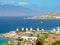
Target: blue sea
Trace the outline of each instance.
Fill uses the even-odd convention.
[[[60,27],[60,20],[54,20],[56,19],[50,20],[45,20],[35,19],[31,19],[27,20],[29,19],[24,19],[24,16],[20,16],[22,17],[18,16],[17,17],[15,16],[16,17],[10,16],[11,17],[7,16],[3,17],[1,15],[0,20],[0,35],[2,33],[6,33],[7,32],[16,30],[16,28],[20,29],[21,31],[21,28],[34,28],[32,29],[36,30],[36,28],[40,28],[40,29],[44,28],[46,30],[52,30],[53,28]],[[2,45],[2,43],[8,41],[8,39],[0,38],[0,45]],[[42,22],[42,23],[41,24],[41,22]]]

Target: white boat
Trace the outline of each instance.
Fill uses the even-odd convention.
[[[43,23],[43,21],[40,22]]]

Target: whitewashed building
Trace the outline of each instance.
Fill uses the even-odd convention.
[[[19,31],[18,27],[16,30],[17,31]]]
[[[28,28],[26,28],[26,31],[28,31]]]
[[[41,31],[44,31],[44,29],[41,29]]]
[[[30,32],[31,31],[34,29],[30,28]]]
[[[39,31],[39,28],[37,28],[37,31]]]
[[[24,28],[22,28],[22,31],[24,31]]]
[[[37,37],[31,36],[33,37],[24,36],[20,37],[23,38],[23,41],[36,41],[37,39]]]

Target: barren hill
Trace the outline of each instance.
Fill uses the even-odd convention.
[[[60,19],[60,12],[51,12],[53,13],[49,13],[44,15],[38,16],[28,17],[28,19]]]

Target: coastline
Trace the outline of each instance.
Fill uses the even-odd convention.
[[[51,34],[49,33],[56,34],[60,34],[60,33],[52,32],[55,30],[45,30],[43,29],[39,31],[39,28],[38,30],[34,30],[28,31],[30,30],[23,31],[19,30],[21,31],[12,31],[5,33],[0,34],[2,37],[7,38],[14,38],[15,39],[22,36],[24,33],[35,33],[33,32],[37,33],[41,33],[39,34],[46,33]]]
[[[31,41],[35,42],[34,43],[34,45],[36,44],[37,39],[42,38],[44,40],[43,45],[46,45],[51,44],[56,41],[60,39],[60,27],[56,27],[58,28],[50,30],[46,30],[42,29],[40,31],[38,27],[37,30],[33,30],[31,27],[29,31],[27,27],[25,31],[23,27],[22,30],[16,29],[16,31],[12,31],[2,34],[3,38],[12,39],[16,39],[11,41],[11,40],[8,41],[6,45],[9,43],[10,45],[13,41],[13,44],[18,44],[18,42],[18,41],[22,43],[19,43],[19,44],[23,44],[25,41],[27,45],[27,42],[26,41],[30,42]],[[28,43],[31,44],[33,43]],[[58,38],[57,39],[57,37],[58,37]],[[20,39],[19,40],[19,38],[20,38]],[[55,39],[54,40],[54,38],[55,38]],[[22,39],[24,40],[21,40]],[[21,41],[22,41],[23,42],[21,42]],[[5,42],[4,41],[4,43],[5,43]],[[46,44],[46,42],[47,42],[47,43]]]
[[[40,33],[41,31],[38,30],[36,31],[35,32],[36,35],[38,33],[40,35],[41,38],[43,36],[44,39],[44,35],[47,36],[48,33],[48,37],[45,38],[43,45],[48,45],[48,44],[51,44],[56,41],[55,41],[60,39],[60,33],[55,33],[55,32],[54,33],[49,33],[49,32],[51,32],[52,30],[51,31],[47,30],[47,32],[46,31],[43,31],[42,33]],[[28,33],[28,34],[33,33],[34,34],[33,31],[29,31],[27,30],[27,31],[24,31],[24,33],[26,35],[25,33]],[[14,40],[13,40],[13,42],[10,42],[10,45],[11,43],[15,44],[16,42],[14,43]],[[9,39],[12,39],[12,38],[14,39],[17,39],[17,38],[14,38],[12,37],[12,38],[9,37]],[[53,39],[53,37],[55,37],[55,39]],[[19,35],[20,37],[23,37]],[[46,42],[48,42],[47,44]],[[23,43],[21,43],[22,45]],[[57,38],[57,37],[59,37]],[[17,41],[15,40],[15,41]],[[37,43],[35,42],[35,43]],[[46,34],[46,35],[45,34]],[[6,35],[5,35],[6,36]],[[52,38],[52,39],[51,39]],[[8,43],[7,43],[8,44]],[[31,44],[31,43],[30,44]]]
[[[60,19],[52,18],[24,18],[24,20],[60,20]]]

